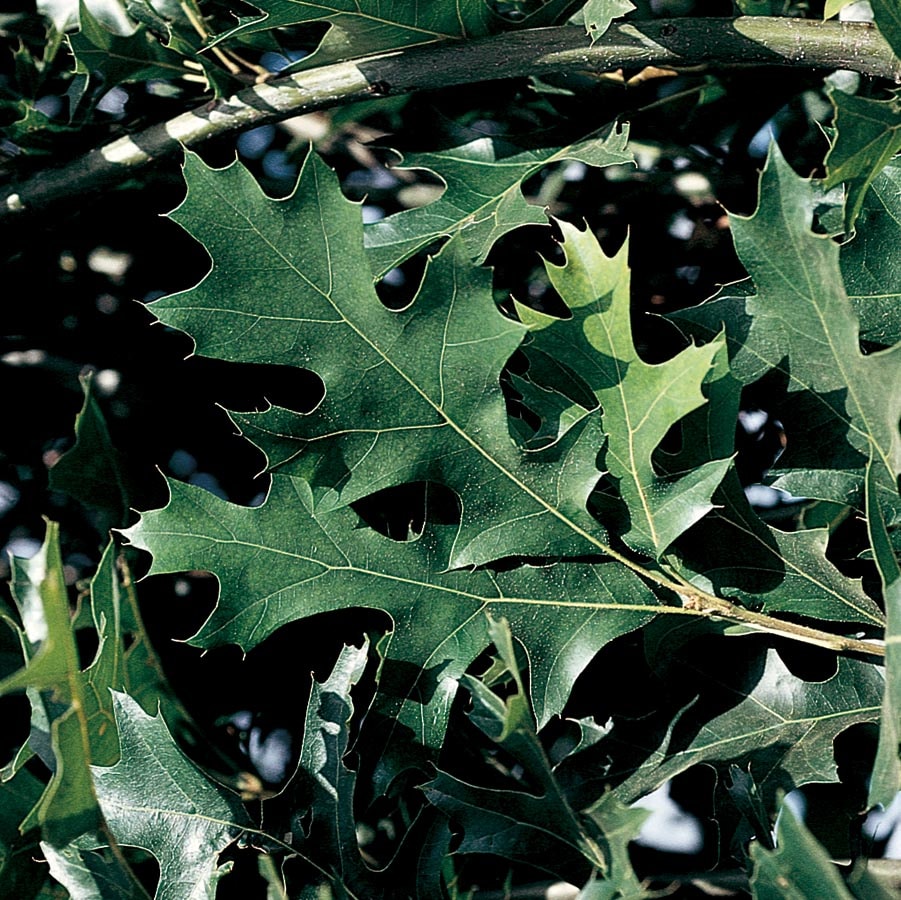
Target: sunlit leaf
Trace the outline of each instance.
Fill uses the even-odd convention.
[[[848,889],[825,850],[810,833],[788,804],[782,805],[776,827],[776,850],[768,850],[758,843],[752,844],[750,852],[755,867],[751,881],[752,896],[757,900],[813,900],[827,896],[836,900],[853,900],[854,896]]]
[[[364,240],[374,275],[379,277],[440,237],[461,233],[466,249],[475,261],[482,263],[496,240],[516,227],[527,224],[546,224],[547,219],[541,207],[525,200],[520,185],[544,166],[567,161],[575,161],[598,167],[632,162],[632,156],[628,148],[628,128],[609,128],[596,138],[587,139],[563,148],[503,153],[497,140],[482,138],[449,151],[407,155],[403,161],[403,169],[426,169],[439,176],[446,186],[442,197],[428,205],[400,212],[364,227]]]
[[[652,462],[652,456],[671,427],[706,401],[700,388],[712,372],[716,355],[724,348],[720,341],[686,349],[667,362],[651,365],[640,358],[632,337],[630,296],[626,246],[613,258],[606,257],[592,233],[562,221],[564,265],[546,264],[549,278],[573,316],[559,320],[521,308],[521,314],[531,327],[534,345],[559,360],[563,360],[595,396],[601,412],[606,441],[602,459],[628,508],[629,526],[622,537],[634,548],[659,557],[678,536],[714,508],[710,497],[732,462],[728,457],[705,461],[681,476],[660,477]]]
[[[120,760],[112,767],[92,768],[98,798],[106,821],[120,844],[144,848],[155,856],[160,866],[161,876],[154,900],[209,896],[207,889],[219,875],[218,854],[240,835],[250,822],[238,798],[209,780],[183,755],[160,716],[149,716],[126,694],[114,693],[113,704],[122,751]]]

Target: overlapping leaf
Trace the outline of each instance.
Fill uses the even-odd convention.
[[[461,233],[468,252],[476,262],[483,262],[495,240],[520,225],[547,223],[541,206],[528,203],[521,191],[521,183],[544,166],[565,161],[579,161],[596,167],[629,163],[633,159],[628,147],[628,127],[606,129],[605,133],[560,149],[529,150],[505,155],[494,139],[482,138],[449,151],[408,155],[404,160],[403,169],[428,169],[445,181],[446,189],[439,199],[425,206],[400,212],[365,227],[364,239],[374,276],[379,277],[440,237]]]
[[[852,236],[868,188],[884,167],[901,148],[901,107],[897,98],[883,101],[857,96],[833,88],[829,94],[835,108],[834,128],[835,137],[825,161],[827,175],[823,186],[830,188],[842,183],[846,183],[847,199],[845,209],[845,232]]]
[[[322,682],[314,682],[307,711],[302,748],[294,787],[300,808],[309,807],[309,815],[302,821],[294,816],[294,843],[339,885],[338,891],[346,890],[349,896],[378,897],[380,893],[373,873],[364,862],[359,850],[354,799],[356,773],[348,768],[345,758],[348,748],[349,725],[353,710],[351,691],[361,678],[367,662],[368,642],[361,647],[345,646],[330,675]]]
[[[23,831],[40,826],[44,840],[60,847],[87,831],[100,827],[101,820],[88,768],[96,748],[102,754],[100,735],[91,735],[86,719],[86,692],[71,625],[68,598],[58,540],[58,525],[50,523],[42,550],[31,560],[16,560],[16,578],[14,590],[23,625],[22,637],[28,663],[24,668],[0,682],[0,694],[28,689],[32,691],[32,733],[28,743],[53,773],[39,802],[22,823]]]
[[[775,651],[768,652],[760,665],[740,673],[724,671],[714,675],[701,659],[696,663],[680,660],[664,675],[670,688],[663,688],[655,718],[640,721],[615,720],[610,732],[582,753],[571,756],[556,770],[565,783],[578,783],[580,792],[607,784],[621,801],[628,803],[651,792],[668,779],[698,763],[737,764],[751,772],[769,809],[780,790],[787,791],[805,783],[838,781],[833,746],[836,735],[856,723],[878,721],[885,680],[883,669],[854,660],[839,659],[836,673],[824,682],[809,682],[791,673]],[[700,670],[705,690],[694,697],[683,695],[680,685],[698,677]]]
[[[596,805],[581,797],[590,812],[583,816],[562,793],[534,725],[508,622],[490,620],[489,632],[502,664],[515,683],[515,692],[502,699],[481,680],[467,676],[466,683],[472,696],[471,720],[506,751],[521,770],[521,785],[512,784],[507,788],[488,788],[467,783],[443,770],[423,788],[432,803],[447,814],[465,833],[456,852],[492,855],[533,865],[540,858],[549,872],[565,878],[590,866],[604,882],[609,895],[644,896],[628,858],[628,843],[648,813],[629,809],[604,796]]]
[[[896,54],[901,54],[901,9],[895,0],[870,0],[875,20],[880,32],[885,38]]]
[[[38,803],[45,788],[45,783],[27,768],[20,768],[10,777],[6,777],[6,769],[3,773],[2,787],[3,803],[0,809],[0,891],[10,896],[36,896],[45,880],[43,873],[30,862],[40,854],[40,834],[38,828],[22,832],[19,826]]]
[[[754,866],[751,882],[752,896],[757,900],[805,900],[828,896],[837,900],[853,900],[854,896],[847,887],[825,849],[808,830],[788,804],[782,805],[776,825],[777,849],[770,850],[756,843],[751,845],[750,851]]]
[[[120,749],[110,690],[127,687],[146,701],[158,697],[159,683],[149,670],[139,671],[145,657],[139,636],[133,659],[125,660],[119,582],[115,567],[115,548],[110,544],[92,581],[91,598],[98,648],[92,663],[82,671],[80,667],[60,556],[57,527],[51,522],[43,549],[30,560],[17,560],[15,594],[20,608],[27,665],[0,683],[0,694],[27,688],[32,705],[32,727],[28,748],[48,766],[50,774],[31,810],[17,824],[24,835],[33,832],[41,836],[41,850],[49,859],[51,873],[76,896],[145,897],[146,893],[120,853],[105,857],[92,852],[83,856],[84,844],[111,839],[108,824],[103,816],[90,766],[94,764],[111,765],[119,756]],[[18,769],[12,780],[30,787],[26,769]]]
[[[564,21],[567,15],[582,4],[585,0],[549,0],[523,19],[515,21],[497,14],[486,0],[457,0],[453,4],[440,0],[421,0],[415,3],[399,0],[257,0],[252,4],[261,11],[261,16],[241,18],[237,27],[215,37],[217,41],[281,27],[317,23],[327,24],[328,29],[314,53],[303,60],[299,67],[306,68],[343,59],[408,48],[436,41],[471,39],[514,27],[538,27]]]
[[[573,314],[570,319],[556,319],[521,307],[521,315],[532,328],[534,346],[567,365],[595,396],[601,410],[606,441],[603,462],[628,507],[629,525],[622,538],[638,550],[659,557],[677,537],[712,509],[711,496],[731,463],[729,457],[704,461],[682,476],[661,476],[655,469],[651,458],[670,428],[706,401],[700,389],[711,373],[717,353],[725,350],[722,341],[713,341],[704,346],[688,348],[663,364],[649,364],[640,358],[632,337],[629,280],[625,246],[612,260],[606,257],[591,232],[561,221],[565,265],[545,264],[552,283]]]
[[[775,146],[762,175],[759,208],[750,218],[732,217],[736,248],[756,287],[756,295],[719,298],[678,315],[693,333],[713,335],[726,323],[733,373],[746,384],[774,369],[785,387],[779,415],[787,430],[788,446],[778,465],[793,474],[780,483],[796,494],[862,505],[864,472],[873,447],[876,459],[894,478],[901,469],[901,437],[897,428],[901,412],[901,346],[865,355],[859,346],[859,322],[843,286],[839,264],[839,246],[832,240],[811,230],[815,192],[810,182],[795,175]],[[898,506],[897,493],[889,490],[882,499],[883,505]]]
[[[322,65],[331,62],[389,50],[403,49],[434,41],[480,37],[490,33],[491,27],[497,20],[484,0],[463,0],[450,4],[442,0],[430,0],[414,3],[403,0],[322,0],[314,3],[307,0],[255,0],[254,4],[262,14],[257,17],[244,17],[236,28],[217,36],[217,40],[288,26],[316,23],[328,24],[328,31],[316,51],[304,61],[303,66]]]
[[[733,218],[736,246],[758,292],[753,296],[718,300],[679,316],[710,330],[725,321],[731,331],[733,372],[748,382],[773,369],[779,374],[785,393],[779,415],[786,427],[789,445],[779,467],[786,472],[776,483],[797,494],[848,503],[866,511],[874,553],[879,545],[889,662],[880,748],[880,776],[874,784],[874,795],[884,801],[901,787],[897,739],[901,694],[892,647],[898,627],[896,564],[885,529],[896,517],[900,506],[896,482],[901,466],[901,345],[865,355],[860,346],[860,324],[841,279],[839,245],[810,229],[817,194],[810,182],[796,176],[774,146],[762,176],[759,207],[751,218]]]
[[[637,7],[629,0],[588,0],[580,14],[583,19],[586,29],[593,43],[599,39],[608,29],[612,21],[625,15]]]
[[[895,482],[879,485],[878,480],[887,481],[886,471],[872,459],[867,471],[866,494],[866,514],[869,537],[881,583],[887,621],[886,632],[886,660],[887,684],[884,697],[878,747],[870,789],[870,801],[888,806],[901,788],[901,673],[901,568],[890,540],[886,513],[879,502],[880,496],[895,487]]]
[[[69,46],[75,59],[76,72],[102,78],[109,84],[167,78],[177,78],[184,75],[183,55],[167,48],[145,27],[130,19],[123,11],[116,21],[96,18],[87,6],[82,6],[79,17],[80,28],[68,37]]]
[[[84,400],[75,422],[76,441],[73,447],[62,456],[50,471],[49,482],[52,489],[65,492],[94,511],[98,530],[105,538],[110,528],[127,524],[134,492],[133,474],[129,471],[127,463],[113,445],[108,428],[92,388],[92,377],[88,375],[80,378]]]
[[[901,265],[895,250],[901,240],[901,167],[889,163],[874,179],[864,198],[858,218],[858,227],[855,238],[842,245],[840,256],[841,270],[847,292],[860,321],[860,337],[871,344],[890,346],[901,341],[901,326],[898,321],[897,311],[901,303]]]
[[[41,851],[51,875],[68,891],[68,896],[76,900],[150,900],[150,896],[136,880],[129,878],[128,871],[122,864],[121,859],[108,851],[80,850],[76,842],[60,849],[46,843],[41,843]]]
[[[736,597],[745,604],[769,613],[786,612],[811,618],[862,623],[881,628],[886,620],[880,607],[865,593],[861,581],[842,574],[826,556],[829,533],[825,527],[784,531],[766,524],[752,508],[734,469],[728,473],[714,495],[715,509],[695,526],[680,545],[679,565],[683,573],[692,581],[722,596]],[[725,359],[718,359],[716,369],[705,387],[707,403],[687,417],[682,426],[682,445],[678,452],[658,457],[668,469],[689,470],[704,462],[709,455],[725,456],[733,452],[733,426],[739,415],[741,386],[731,373]]]

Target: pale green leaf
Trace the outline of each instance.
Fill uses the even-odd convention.
[[[881,627],[885,617],[877,604],[865,593],[861,581],[846,576],[827,558],[828,528],[812,528],[784,531],[766,524],[752,508],[734,470],[728,473],[714,495],[715,509],[699,522],[680,545],[678,565],[685,576],[694,583],[719,595],[737,598],[744,604],[768,612],[786,612],[811,618],[864,623]],[[703,388],[708,401],[682,422],[682,447],[676,455],[661,454],[657,460],[668,470],[690,469],[704,462],[706,454],[725,456],[734,451],[734,423],[738,420],[742,386],[733,376],[725,359],[718,358],[715,372]]]
[[[58,849],[47,843],[41,843],[41,850],[53,878],[67,889],[70,900],[133,900],[138,897],[148,898],[147,892],[141,891],[135,880],[127,878],[119,860],[92,850],[81,850],[74,844]]]
[[[843,8],[852,4],[856,0],[826,0],[823,11],[823,20],[825,21],[835,17]]]
[[[237,797],[211,782],[186,758],[173,739],[161,716],[149,716],[127,694],[113,693],[113,705],[122,751],[120,760],[112,767],[92,768],[98,799],[107,823],[120,844],[144,848],[154,855],[160,866],[161,876],[154,900],[192,900],[212,896],[208,888],[219,877],[217,855],[243,832],[250,821]]]
[[[499,238],[516,227],[528,224],[546,224],[547,220],[541,207],[528,202],[522,194],[521,183],[545,166],[566,161],[576,161],[599,167],[632,162],[632,155],[628,148],[628,128],[613,127],[594,138],[588,138],[564,148],[507,152],[492,138],[482,138],[451,150],[433,153],[409,154],[403,161],[403,169],[426,169],[439,176],[445,185],[443,196],[428,205],[400,212],[364,227],[364,240],[374,276],[378,278],[439,238],[460,233],[471,257],[480,264]]]
[[[824,849],[787,804],[782,805],[776,825],[776,850],[769,850],[756,842],[751,845],[750,852],[754,867],[751,883],[752,896],[757,900],[818,900],[828,897],[837,900],[855,900]]]
[[[629,0],[588,0],[581,13],[587,33],[590,37],[592,44],[600,38],[607,30],[613,20],[623,17],[637,7]]]
[[[593,877],[582,889],[577,900],[617,900],[621,898],[636,900],[654,896],[654,891],[648,889],[646,882],[639,880],[632,866],[631,846],[650,814],[647,810],[634,806],[628,806],[622,803],[611,793],[605,792],[582,813],[604,834],[609,852],[609,864],[605,878]]]
[[[563,361],[594,394],[602,415],[603,429],[607,437],[602,458],[628,508],[629,525],[622,537],[634,548],[659,557],[678,536],[714,508],[710,497],[731,463],[729,457],[704,461],[687,473],[663,477],[656,472],[651,457],[671,427],[706,401],[700,389],[711,373],[718,353],[725,348],[720,340],[686,349],[663,364],[648,364],[639,355],[632,338],[629,270],[625,245],[614,258],[606,257],[593,234],[562,221],[564,265],[545,264],[551,282],[573,314],[568,320],[532,315],[532,340],[536,347]]]

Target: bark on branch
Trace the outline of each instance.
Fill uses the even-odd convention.
[[[714,69],[767,66],[854,70],[864,75],[901,83],[901,63],[873,24],[784,18],[741,17],[737,18],[690,18],[615,23],[593,46],[581,27],[569,26],[523,30],[467,42],[444,42],[325,66],[259,84],[102,146],[59,168],[45,170],[20,183],[0,188],[0,224],[47,212],[59,202],[103,190],[133,177],[138,170],[217,137],[306,113],[375,97],[390,96],[486,81],[555,73],[599,72],[650,66],[678,68],[705,66]]]

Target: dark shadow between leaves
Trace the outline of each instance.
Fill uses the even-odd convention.
[[[599,794],[635,776],[653,755],[663,753],[664,760],[673,757],[689,748],[708,723],[738,705],[764,674],[766,641],[750,637],[742,640],[741,665],[737,659],[735,640],[704,635],[685,644],[669,658],[661,657],[663,667],[655,671],[648,666],[640,637],[627,636],[606,646],[580,676],[564,715],[576,718],[591,716],[599,725],[609,721],[613,726],[609,733],[583,751],[563,760],[556,770],[562,789]],[[621,673],[627,671],[630,678],[625,682]]]
[[[446,238],[441,238],[418,251],[403,262],[391,269],[379,280],[375,283],[375,291],[384,306],[393,311],[402,311],[411,305],[420,289],[429,259],[437,254],[446,242]]]
[[[360,517],[364,524],[392,540],[407,541],[415,539],[423,533],[426,523],[437,525],[458,525],[461,519],[462,507],[455,492],[443,485],[433,482],[419,481],[382,489],[350,505]]]

